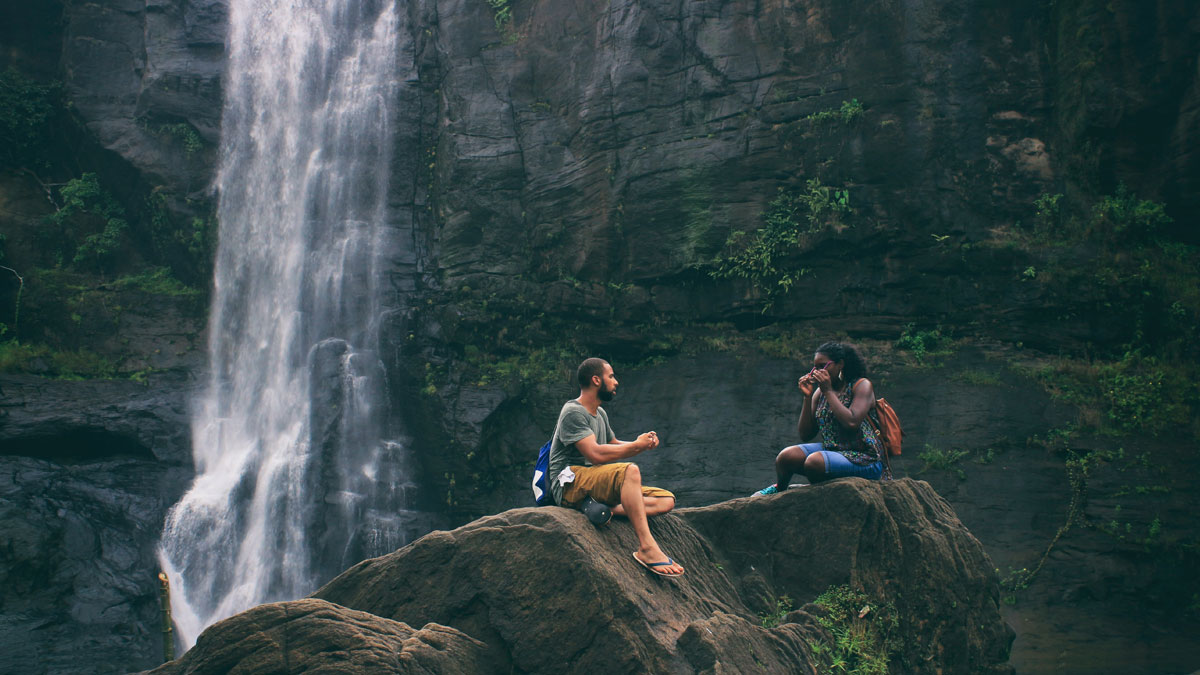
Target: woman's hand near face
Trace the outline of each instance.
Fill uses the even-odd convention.
[[[811,376],[823,393],[828,393],[831,387],[832,380],[830,375],[824,368],[812,371]]]
[[[799,390],[806,399],[810,398],[817,385],[812,376],[812,372],[803,376],[799,379],[798,386]]]

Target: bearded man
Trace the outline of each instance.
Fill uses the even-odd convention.
[[[636,561],[651,572],[663,576],[676,577],[684,574],[684,569],[661,551],[650,531],[647,517],[669,512],[675,505],[675,495],[664,489],[643,485],[640,470],[636,464],[620,461],[657,447],[659,442],[656,432],[649,431],[628,442],[618,440],[611,429],[607,414],[599,403],[612,400],[616,393],[618,381],[611,365],[601,358],[587,358],[578,368],[579,397],[565,403],[560,413],[553,438],[549,458],[550,487],[555,503],[565,507],[580,508],[588,498],[612,507],[612,514],[627,517],[633,526],[639,542],[639,549],[632,554]]]

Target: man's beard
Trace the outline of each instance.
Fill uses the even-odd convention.
[[[597,395],[599,399],[604,402],[608,402],[612,400],[616,395],[615,389],[608,389],[603,386],[597,391]]]

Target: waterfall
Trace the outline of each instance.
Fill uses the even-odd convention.
[[[394,0],[231,0],[218,191],[219,240],[209,332],[210,378],[193,414],[194,484],[167,516],[159,556],[172,581],[172,604],[180,640],[189,648],[207,625],[257,604],[302,597],[351,563],[398,548],[411,533],[407,452],[390,428],[384,371],[378,352],[378,324],[384,311],[381,275],[387,262],[387,197],[393,137],[390,129],[399,85],[396,73],[398,18]]]

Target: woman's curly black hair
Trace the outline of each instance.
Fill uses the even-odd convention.
[[[868,373],[867,363],[855,347],[851,344],[838,342],[826,342],[817,348],[816,353],[823,354],[832,361],[836,362],[840,361],[844,363],[841,379],[845,382],[853,382],[860,378],[866,377]]]

